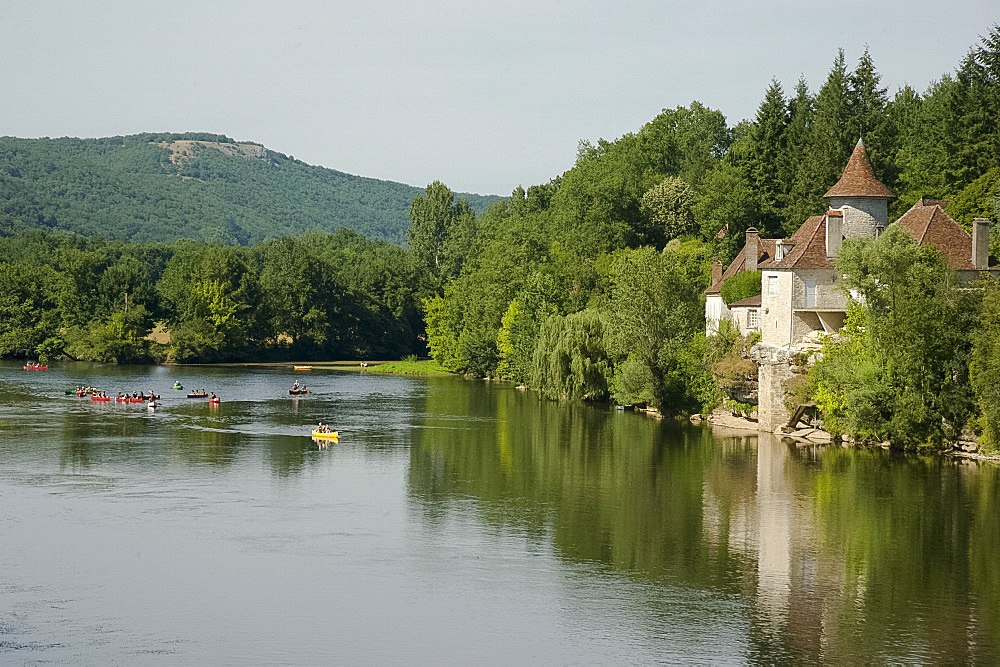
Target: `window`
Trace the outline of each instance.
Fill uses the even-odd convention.
[[[768,275],[767,278],[768,289],[767,292],[768,296],[776,296],[778,292],[778,275]]]
[[[810,308],[816,307],[816,279],[804,280],[805,286],[805,307]]]
[[[756,330],[759,328],[758,309],[748,309],[747,326],[748,330]]]

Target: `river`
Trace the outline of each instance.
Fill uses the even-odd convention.
[[[791,447],[772,437],[714,434],[709,426],[691,426],[580,404],[551,402],[512,387],[452,378],[410,378],[282,367],[163,367],[62,364],[35,373],[5,361],[0,375],[0,662],[127,663],[366,663],[769,662],[1000,662],[1000,466],[830,447]],[[163,406],[101,404],[63,394],[77,384],[95,385],[110,393],[156,389]],[[321,449],[307,434],[319,420],[341,430],[340,442]],[[218,408],[169,389],[174,380],[221,395]],[[296,377],[314,392],[297,400],[286,392]]]

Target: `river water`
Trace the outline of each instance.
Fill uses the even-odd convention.
[[[404,378],[318,370],[294,374],[290,367],[115,367],[67,363],[39,373],[0,363],[0,662],[558,663],[575,662],[1000,662],[1000,467],[838,448],[788,446],[772,437],[739,436],[585,405],[550,402],[511,387],[452,378]],[[62,392],[81,383],[110,392],[154,389],[163,395],[161,408],[95,403]],[[341,430],[341,442],[322,449],[307,434],[321,420]],[[169,389],[174,380],[221,395],[218,408]],[[298,400],[286,393],[296,376],[314,392]]]

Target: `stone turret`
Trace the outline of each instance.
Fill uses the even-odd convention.
[[[863,142],[860,138],[840,179],[824,196],[830,201],[830,208],[843,210],[843,234],[845,238],[861,236],[876,237],[879,226],[884,229],[888,222],[887,203],[894,195],[875,175]]]

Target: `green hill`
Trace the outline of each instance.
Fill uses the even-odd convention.
[[[96,139],[24,139],[0,136],[0,235],[26,228],[63,230],[83,235],[130,241],[169,241],[186,238],[212,243],[247,244],[317,229],[331,231],[346,226],[371,238],[401,244],[405,241],[409,204],[423,189],[403,184],[356,176],[304,163],[255,143],[237,142],[223,135],[192,133],[184,134],[144,134]],[[479,213],[500,197],[458,193]]]

